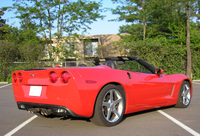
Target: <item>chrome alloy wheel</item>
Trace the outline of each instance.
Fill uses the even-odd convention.
[[[123,110],[124,107],[122,106],[124,105],[123,102],[123,98],[121,94],[118,90],[114,89],[110,89],[110,91],[109,89],[105,95],[104,95],[102,103],[102,112],[104,117],[108,122],[112,123],[118,121],[118,119],[122,116]]]
[[[183,105],[188,106],[190,102],[191,98],[191,92],[190,87],[186,84],[184,84],[182,94],[181,94],[183,101]]]

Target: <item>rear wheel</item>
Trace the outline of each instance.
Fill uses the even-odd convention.
[[[175,107],[180,108],[184,108],[188,107],[191,101],[191,86],[189,82],[185,81],[183,81],[180,88],[179,93],[177,104],[176,103]]]
[[[94,114],[93,118],[91,118],[91,121],[96,124],[102,126],[113,126],[117,124],[122,120],[124,113],[126,104],[125,99],[125,94],[123,90],[120,86],[116,86],[116,85],[111,84],[106,86],[101,90],[96,102]]]

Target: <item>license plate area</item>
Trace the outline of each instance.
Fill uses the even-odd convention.
[[[30,86],[29,96],[41,96],[42,90],[42,86]]]

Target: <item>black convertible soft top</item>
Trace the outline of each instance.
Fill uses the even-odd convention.
[[[100,58],[95,58],[93,61],[93,62],[96,66],[101,64],[98,63],[103,62],[105,62],[110,60],[115,61],[124,61],[122,62],[127,61],[135,61],[137,62],[149,70],[153,73],[155,74],[155,72],[156,68],[144,60],[138,57],[132,56],[127,56],[123,57],[114,57]]]

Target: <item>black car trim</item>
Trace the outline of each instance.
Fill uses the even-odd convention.
[[[155,74],[155,72],[156,68],[144,60],[138,57],[132,56],[127,56],[123,57],[108,57],[103,59],[99,58],[95,58],[93,61],[93,62],[96,66],[101,64],[98,63],[100,62],[107,61],[109,60],[118,61],[128,61],[133,60],[137,62],[142,65],[149,70],[154,74]]]
[[[54,108],[61,108],[66,110],[69,114],[65,113],[67,114],[64,116],[72,115],[70,116],[77,117],[85,117],[83,116],[78,115],[69,109],[69,108],[57,105],[50,105],[46,104],[32,103],[22,102],[18,102],[17,104],[19,109],[22,110],[27,110],[27,111],[32,108],[41,108],[52,109],[50,110],[54,111]],[[22,108],[19,106],[24,105],[25,107],[26,108]]]
[[[23,71],[28,71],[41,70],[47,70],[44,68],[40,68],[42,69],[26,69]]]

